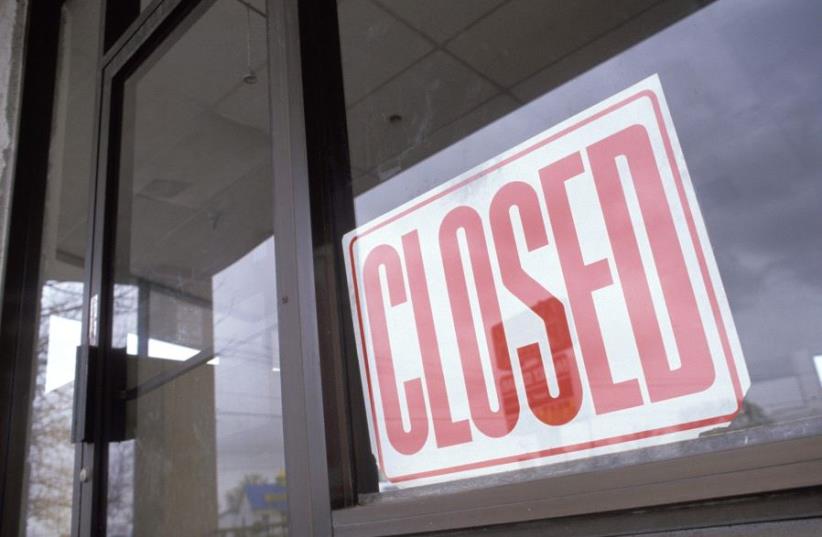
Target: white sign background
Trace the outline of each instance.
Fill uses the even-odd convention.
[[[697,437],[700,432],[726,424],[736,415],[750,383],[733,321],[703,221],[658,76],[654,75],[345,235],[343,246],[372,445],[386,479],[402,487],[515,469]],[[365,302],[362,268],[369,251],[383,243],[394,247],[402,259],[401,236],[413,230],[418,230],[452,418],[456,420],[471,419],[439,249],[438,232],[445,213],[460,205],[470,206],[482,215],[521,408],[514,431],[502,438],[487,437],[471,423],[471,443],[438,448],[430,425],[427,441],[419,452],[407,456],[394,450],[386,435],[383,408]],[[707,338],[716,374],[714,384],[705,391],[652,403],[648,396],[637,349],[602,212],[584,148],[635,123],[647,128]],[[548,232],[548,246],[528,252],[516,214],[513,218],[515,236],[523,269],[565,304],[584,393],[580,411],[567,425],[547,426],[530,413],[515,349],[538,341],[551,394],[556,396],[558,389],[543,321],[502,285],[488,217],[490,201],[502,185],[512,180],[525,181],[541,194],[538,170],[581,150],[586,173],[565,183],[585,264],[607,258],[614,284],[592,292],[614,382],[638,378],[644,405],[601,415],[596,415],[544,198],[539,194],[541,212]],[[385,309],[405,430],[409,427],[403,384],[409,379],[424,378],[411,301]],[[617,164],[671,368],[676,369],[679,360],[671,324],[628,168]],[[492,408],[498,409],[484,336],[479,325],[477,335]],[[470,263],[464,262],[469,293],[474,289]],[[474,319],[481,324],[475,293],[471,297]],[[383,297],[388,296],[383,277]],[[462,243],[463,260],[468,252]]]

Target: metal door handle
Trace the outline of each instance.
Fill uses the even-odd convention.
[[[76,369],[71,438],[72,443],[90,443],[95,441],[96,421],[102,417],[105,422],[99,437],[105,442],[123,441],[126,435],[125,418],[126,413],[125,400],[122,396],[126,383],[126,349],[112,349],[104,355],[98,346],[78,346],[77,350]]]
[[[71,438],[72,443],[90,442],[93,440],[94,428],[94,410],[96,406],[96,392],[95,387],[99,382],[95,382],[99,359],[99,349],[95,346],[81,346],[76,348],[76,366]]]

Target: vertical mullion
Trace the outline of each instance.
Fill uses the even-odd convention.
[[[378,483],[377,470],[371,452],[360,373],[355,357],[356,353],[346,279],[342,243],[343,233],[355,227],[354,197],[352,191],[337,6],[335,0],[303,0],[300,4],[300,21],[304,109],[311,194],[314,253],[318,299],[317,312],[321,335],[320,345],[326,419],[326,434],[332,509],[356,504],[358,492],[376,492]]]
[[[320,372],[310,206],[303,109],[297,0],[267,0],[270,89],[270,102],[274,191],[274,225],[283,403],[283,416],[290,534],[320,537],[331,535],[330,504]]]

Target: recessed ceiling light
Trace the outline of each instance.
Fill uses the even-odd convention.
[[[243,81],[245,84],[252,85],[257,83],[258,82],[258,78],[256,74],[253,70],[249,70],[247,74],[243,77]]]

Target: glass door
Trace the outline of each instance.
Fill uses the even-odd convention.
[[[85,400],[99,410],[83,452],[83,467],[97,467],[95,490],[80,499],[80,520],[88,497],[89,522],[79,528],[80,534],[104,532],[111,537],[286,535],[288,529],[275,262],[274,203],[270,117],[266,4],[241,0],[161,3],[144,24],[148,37],[130,48],[129,42],[105,67],[115,72],[104,91],[103,146],[98,180],[89,344],[100,349],[88,362],[89,370],[100,371],[88,386],[100,386],[97,395]]]

